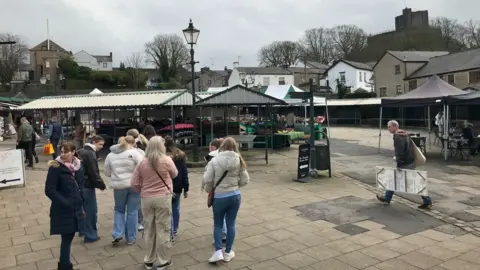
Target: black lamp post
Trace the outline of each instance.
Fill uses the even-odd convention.
[[[194,59],[194,51],[193,47],[197,42],[198,37],[200,32],[200,30],[194,28],[192,20],[190,20],[188,28],[184,29],[183,33],[187,42],[191,47],[190,51],[191,59],[189,64],[191,65],[192,85],[192,107],[195,115],[196,113],[196,104],[195,83],[195,71],[194,67],[196,63]],[[197,123],[196,125],[197,120],[195,116],[194,121],[193,142],[194,146],[193,151],[193,162],[199,162],[198,144]]]

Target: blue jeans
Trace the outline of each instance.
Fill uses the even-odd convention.
[[[175,195],[172,199],[172,210],[171,229],[171,236],[174,237],[177,233],[179,225],[180,213],[180,201],[181,193],[175,193]]]
[[[59,264],[63,266],[67,266],[71,265],[70,257],[71,251],[71,247],[73,239],[75,235],[75,233],[70,233],[68,234],[62,234],[61,237],[60,256],[59,260]]]
[[[98,239],[97,224],[97,212],[98,212],[96,196],[96,190],[93,188],[84,188],[83,190],[84,206],[84,210],[86,215],[83,221],[83,229],[84,241],[86,243],[95,241]]]
[[[215,250],[222,250],[222,228],[225,219],[227,231],[226,246],[225,252],[230,253],[234,242],[235,236],[235,224],[237,215],[240,207],[241,201],[241,194],[237,194],[222,198],[215,198],[213,204],[214,226],[214,230]]]
[[[140,208],[140,195],[132,189],[130,188],[128,189],[118,190],[114,190],[114,200],[115,204],[114,209],[114,228],[112,234],[113,239],[117,239],[122,237],[125,235],[127,242],[135,242],[137,238],[138,209]]]
[[[385,200],[390,201],[391,201],[394,194],[394,191],[386,191],[384,197]],[[425,205],[428,205],[432,203],[431,198],[428,196],[421,196],[423,201],[424,206]]]

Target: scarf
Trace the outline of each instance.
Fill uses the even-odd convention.
[[[60,156],[55,159],[55,160],[60,163],[64,165],[69,169],[73,176],[75,175],[75,171],[76,173],[81,167],[81,163],[79,159],[75,157],[73,157],[72,162],[66,162],[62,160]]]

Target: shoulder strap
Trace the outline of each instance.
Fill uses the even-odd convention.
[[[170,192],[172,195],[173,193],[172,191],[165,181],[158,171],[155,169],[155,171],[164,184]]]
[[[225,171],[215,185],[213,189],[214,192],[215,190],[223,180],[226,176],[228,172],[229,171]]]

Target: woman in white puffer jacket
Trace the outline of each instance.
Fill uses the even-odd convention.
[[[132,175],[136,167],[144,158],[144,153],[141,149],[137,149],[135,139],[131,136],[127,136],[119,138],[119,144],[115,145],[110,148],[111,152],[106,158],[104,171],[106,176],[109,177],[109,185],[114,191],[115,212],[114,217],[114,226],[112,234],[113,240],[112,244],[117,244],[125,236],[128,244],[135,244],[137,236],[138,212],[141,204],[140,195],[132,189],[131,184]]]

